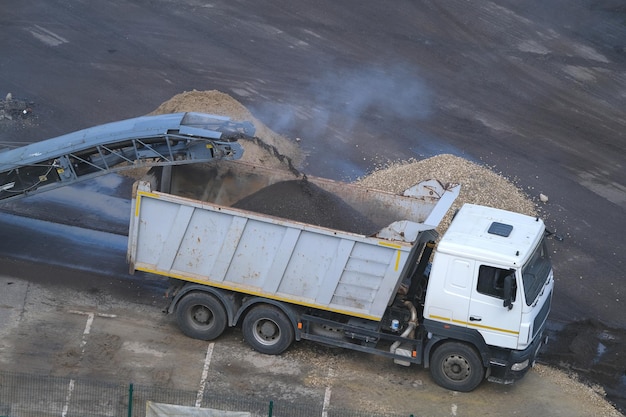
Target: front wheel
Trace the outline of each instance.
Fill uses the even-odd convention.
[[[481,383],[485,376],[485,369],[479,356],[473,348],[466,344],[455,342],[447,342],[437,348],[431,357],[430,370],[432,377],[438,385],[451,390],[463,392],[469,392],[473,390]]]
[[[178,304],[176,312],[178,325],[184,334],[195,339],[206,340],[212,340],[220,336],[224,331],[227,325],[227,315],[224,307],[220,301],[214,296],[208,293],[202,292],[191,292],[183,297]]]
[[[280,354],[290,346],[294,339],[294,329],[292,323],[284,313],[276,307],[268,305],[261,305],[254,308],[246,315],[242,324],[243,335],[246,342],[256,350],[262,353],[274,355]]]

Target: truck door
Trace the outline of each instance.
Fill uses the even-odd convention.
[[[469,312],[467,319],[468,327],[477,329],[483,336],[487,344],[490,345],[514,349],[517,348],[521,319],[522,305],[519,287],[516,283],[516,270],[502,268],[477,262],[476,267],[474,284],[472,288]],[[504,307],[504,284],[506,276],[510,276],[513,283],[513,301],[510,307]]]
[[[431,272],[426,295],[425,312],[426,318],[442,322],[446,322],[465,327],[468,313],[471,294],[472,278],[475,263],[476,262],[439,253],[434,260]]]

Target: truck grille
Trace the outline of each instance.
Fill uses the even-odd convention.
[[[551,302],[552,298],[552,294],[550,293],[547,298],[547,302],[544,305],[539,313],[534,320],[533,329],[533,340],[537,335],[537,334],[543,327],[545,321],[550,310]]]

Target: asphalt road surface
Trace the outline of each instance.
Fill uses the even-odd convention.
[[[0,97],[7,93],[30,102],[32,110],[23,120],[0,120],[0,140],[6,143],[37,141],[98,124],[146,114],[177,93],[190,90],[219,90],[234,96],[275,131],[300,140],[309,157],[304,171],[315,175],[350,180],[389,160],[425,157],[448,152],[494,167],[535,197],[542,193],[550,198],[541,208],[549,227],[566,238],[553,246],[557,285],[551,317],[559,323],[592,319],[614,328],[626,328],[625,238],[626,174],[626,6],[619,0],[581,0],[469,2],[401,1],[390,4],[369,1],[265,2],[204,2],[192,0],[81,1],[31,0],[0,5]],[[19,229],[2,229],[3,241],[19,233]]]

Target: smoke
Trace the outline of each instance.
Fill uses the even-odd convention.
[[[390,68],[368,68],[336,73],[327,73],[310,85],[310,93],[315,99],[316,106],[345,113],[356,120],[368,113],[384,116],[390,116],[409,119],[413,118],[424,119],[430,114],[430,95],[424,84],[413,71],[404,67],[392,67]]]
[[[276,132],[295,132],[305,130],[308,139],[319,139],[330,136],[351,137],[355,126],[369,120],[389,121],[390,123],[427,118],[431,113],[431,93],[413,67],[397,65],[362,68],[346,68],[322,74],[305,86],[290,103],[264,103],[261,108],[257,108],[252,111]]]

